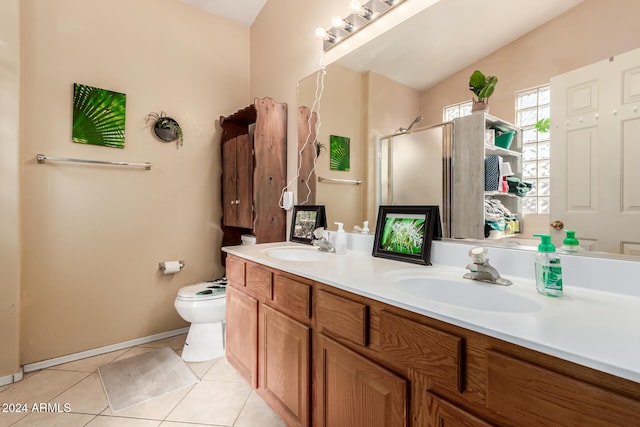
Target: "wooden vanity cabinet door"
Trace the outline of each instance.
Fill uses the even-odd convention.
[[[527,426],[541,425],[584,426],[594,427],[601,426],[615,427],[640,425],[640,402],[597,386],[495,351],[488,351],[487,368],[487,407],[518,425]]]
[[[260,393],[265,400],[286,422],[288,426],[310,426],[310,350],[311,328],[266,305],[262,304],[260,318],[259,352],[260,368]]]
[[[232,287],[227,287],[226,292],[226,357],[229,363],[256,389],[257,382],[258,320],[258,300]]]
[[[318,338],[317,360],[315,370],[317,375],[315,384],[317,404],[316,425],[323,427],[399,427],[408,425],[408,381],[342,345],[320,334]]]
[[[432,427],[492,427],[493,425],[458,407],[453,404],[446,401],[429,392],[426,392],[426,402],[423,402],[429,410],[429,420],[427,426]]]
[[[246,134],[238,136],[223,143],[222,151],[223,181],[223,225],[251,229],[253,225],[253,167],[252,140],[250,135]]]

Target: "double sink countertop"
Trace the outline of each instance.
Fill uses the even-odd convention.
[[[505,275],[498,264],[498,272],[515,283],[507,287],[462,279],[469,258],[460,257],[458,266],[436,263],[448,257],[432,256],[433,266],[422,266],[375,257],[363,251],[349,250],[346,255],[327,254],[304,256],[317,250],[307,245],[285,242],[253,245],[224,247],[225,252],[245,259],[401,308],[617,376],[640,383],[640,297],[575,285],[566,280],[570,275],[565,274],[564,293],[560,299],[537,294],[533,278]],[[440,254],[451,250],[449,245],[439,245],[434,252]],[[532,254],[516,254],[516,256],[534,259]],[[295,257],[310,258],[305,260],[290,260]]]

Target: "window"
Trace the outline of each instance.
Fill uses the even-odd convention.
[[[443,112],[443,119],[446,123],[456,118],[466,116],[471,114],[472,101],[468,101],[466,102],[460,103],[444,107]]]
[[[549,214],[550,198],[550,139],[549,132],[545,133],[538,132],[535,127],[536,122],[550,117],[550,86],[546,85],[516,93],[516,125],[522,129],[523,149],[523,181],[533,183],[533,188],[522,200],[523,214]]]

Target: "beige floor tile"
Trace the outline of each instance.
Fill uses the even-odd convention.
[[[245,383],[210,381],[202,381],[196,385],[169,415],[166,421],[174,421],[200,423],[209,423],[230,426],[235,421],[251,392],[251,387]]]
[[[105,408],[101,415],[110,416],[162,420],[166,418],[168,414],[172,411],[194,386],[190,386],[177,390],[173,391],[133,406],[114,413],[110,407]]]
[[[220,358],[212,367],[202,378],[204,380],[210,380],[232,382],[240,382],[244,383],[246,382],[235,369],[228,362],[225,358]]]
[[[111,362],[128,351],[130,349],[123,349],[79,360],[59,365],[50,368],[48,369],[86,372],[91,373],[96,371],[100,366],[107,364]]]
[[[108,402],[106,398],[102,384],[98,374],[95,373],[90,375],[61,394],[52,399],[52,402],[56,402],[62,405],[68,404],[71,412],[75,413],[92,414],[98,415],[108,407]]]
[[[147,352],[155,350],[155,348],[149,347],[133,347],[129,349],[124,353],[115,359],[111,361],[111,362],[124,359],[146,353]]]
[[[142,344],[138,347],[156,348],[160,348],[169,347],[175,350],[181,350],[184,346],[187,334],[179,335],[160,340],[155,341],[148,343]]]
[[[161,422],[157,420],[149,420],[111,416],[104,416],[100,415],[95,418],[87,424],[87,427],[155,427],[159,426]]]
[[[23,402],[30,406],[35,403],[41,403],[50,401],[54,397],[70,388],[73,385],[90,375],[90,374],[82,372],[61,371],[45,369],[17,383],[8,389],[2,392],[2,400],[5,402]]]
[[[31,413],[11,426],[20,427],[30,426],[33,427],[80,427],[84,426],[95,417],[95,415],[68,413]]]
[[[199,379],[203,379],[204,375],[216,364],[219,359],[210,360],[201,362],[186,362],[189,367],[196,375]]]
[[[168,421],[166,421],[162,423],[161,422],[160,427],[227,427],[225,426],[220,426],[209,424],[184,423],[178,422]]]
[[[247,402],[241,411],[238,418],[234,424],[234,427],[253,427],[257,426],[264,427],[286,427],[286,425],[282,419],[269,407],[259,395],[253,391],[250,396]]]
[[[7,384],[7,385],[0,386],[0,393],[5,390],[12,386],[13,384],[12,382],[11,384]]]

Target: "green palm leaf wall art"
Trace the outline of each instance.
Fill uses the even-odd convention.
[[[72,139],[75,143],[91,144],[124,149],[125,137],[126,94],[120,93],[85,85],[74,83],[73,112]]]
[[[350,138],[340,136],[330,135],[330,170],[346,171],[350,171]]]

